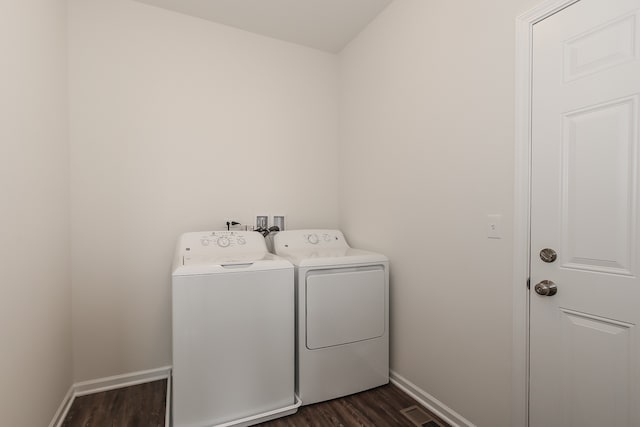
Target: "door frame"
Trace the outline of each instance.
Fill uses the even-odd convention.
[[[547,0],[516,18],[515,87],[515,168],[514,244],[513,311],[512,376],[512,395],[511,402],[513,426],[529,426],[529,292],[526,285],[530,275],[530,264],[531,150],[531,134],[532,122],[531,117],[532,87],[533,25],[581,0]]]

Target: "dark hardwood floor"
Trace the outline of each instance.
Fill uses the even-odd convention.
[[[62,424],[62,427],[165,427],[165,417],[167,379],[83,396],[76,397]]]
[[[426,415],[419,423],[413,423],[400,411],[413,406],[420,406],[416,401],[391,383],[371,390],[342,398],[307,406],[301,407],[296,414],[259,424],[260,427],[409,427],[417,426],[434,427],[448,427],[448,425],[423,408]],[[119,389],[78,397],[74,401],[62,425],[64,427],[165,427],[166,379]]]
[[[263,427],[397,427],[413,427],[417,425],[431,427],[446,427],[450,426],[424,408],[417,402],[393,384],[389,384],[374,389],[341,398],[302,407],[295,414],[257,425]],[[414,424],[400,411],[412,406],[419,406],[427,415],[423,424]]]

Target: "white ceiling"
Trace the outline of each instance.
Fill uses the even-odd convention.
[[[386,7],[394,0],[136,0],[141,2],[260,34],[330,52],[337,53]]]

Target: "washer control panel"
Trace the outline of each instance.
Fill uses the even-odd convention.
[[[266,244],[263,236],[259,233],[251,231],[209,231],[207,232],[196,232],[186,233],[181,236],[181,245],[182,249],[185,253],[216,254],[224,254],[242,252],[267,252]]]
[[[276,234],[274,238],[274,246],[289,250],[318,248],[347,248],[349,247],[341,231],[337,230],[313,229],[311,230],[287,230]]]
[[[200,242],[202,246],[216,245],[221,248],[225,248],[236,245],[241,246],[248,244],[245,235],[238,235],[238,232],[233,231],[215,231],[202,236],[201,235]]]

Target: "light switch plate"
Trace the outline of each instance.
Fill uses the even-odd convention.
[[[498,214],[489,214],[487,217],[488,222],[487,223],[487,237],[491,239],[500,239],[503,237],[502,232],[502,215]]]

